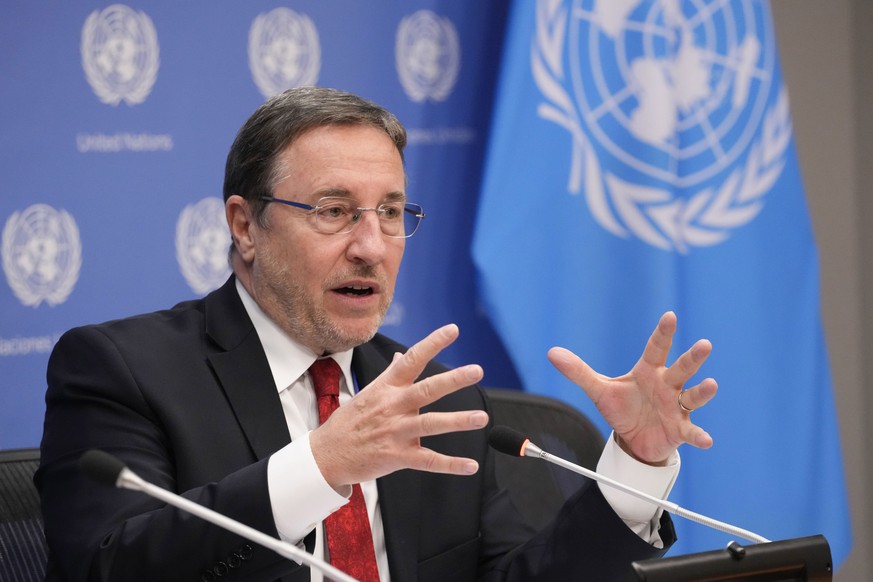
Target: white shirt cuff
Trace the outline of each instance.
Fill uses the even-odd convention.
[[[597,472],[626,485],[660,499],[667,498],[678,476],[681,463],[678,451],[674,452],[663,467],[652,466],[636,460],[619,447],[612,432],[608,439],[597,466]],[[603,495],[622,520],[643,539],[661,548],[662,544],[658,531],[658,524],[663,510],[647,501],[638,498],[609,486],[598,483]]]
[[[330,514],[347,503],[348,499],[337,493],[324,479],[315,461],[309,442],[309,432],[297,439],[273,454],[268,462],[268,487],[273,516],[280,538],[291,543],[297,543],[315,528],[317,524]]]

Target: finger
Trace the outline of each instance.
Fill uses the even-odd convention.
[[[668,311],[662,315],[655,329],[651,335],[643,351],[642,359],[647,363],[657,367],[664,366],[671,348],[673,336],[676,330],[676,316],[674,312]]]
[[[561,347],[552,347],[548,353],[548,358],[552,365],[567,378],[582,388],[590,399],[596,403],[599,399],[603,389],[599,381],[600,375],[596,372],[584,361],[571,351]]]
[[[701,339],[679,357],[665,372],[664,379],[668,384],[675,386],[682,386],[697,372],[708,357],[712,351],[712,344],[707,339]]]
[[[387,370],[389,382],[399,384],[412,384],[424,369],[427,364],[432,360],[444,349],[455,341],[459,334],[458,326],[454,324],[449,324],[434,331],[408,349],[405,354],[395,358]]]
[[[427,413],[419,415],[409,420],[412,426],[410,430],[419,437],[424,437],[464,431],[477,430],[485,427],[489,420],[488,414],[481,410],[471,410],[443,413]]]
[[[428,377],[414,384],[411,389],[403,393],[402,397],[412,409],[419,409],[438,400],[443,397],[460,389],[478,383],[485,375],[480,365],[471,364]]]
[[[707,378],[695,387],[685,390],[682,394],[682,404],[688,408],[695,410],[704,406],[714,398],[718,388],[715,380],[711,378]]]
[[[415,453],[407,464],[409,468],[434,473],[438,473],[458,475],[471,475],[477,473],[479,466],[476,460],[467,458],[447,456],[422,447]]]
[[[712,437],[704,430],[698,426],[690,423],[683,429],[682,434],[683,440],[689,444],[697,448],[706,449],[711,447],[713,443]]]

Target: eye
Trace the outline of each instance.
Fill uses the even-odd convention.
[[[384,204],[380,206],[380,212],[382,216],[385,220],[395,220],[399,219],[402,214],[403,209],[401,205],[389,204]]]
[[[318,210],[318,214],[320,219],[331,221],[340,221],[348,217],[351,213],[350,207],[342,203],[335,203],[330,203],[320,206]]]

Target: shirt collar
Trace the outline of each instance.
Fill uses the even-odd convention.
[[[280,328],[257,304],[237,278],[235,282],[236,289],[257,333],[262,345],[277,388],[280,393],[301,377],[319,356],[310,349],[293,339]],[[354,392],[351,371],[351,364],[353,349],[329,355],[336,360],[343,373],[344,382],[341,388],[353,396]]]

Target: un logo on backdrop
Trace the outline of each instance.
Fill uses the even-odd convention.
[[[81,54],[82,64],[87,80],[95,93],[102,102],[115,106],[123,99],[129,106],[143,102],[149,94],[155,82],[159,65],[159,49],[156,31],[150,18],[143,12],[136,12],[123,4],[114,4],[100,12],[92,12],[83,26],[81,40]]]
[[[536,9],[536,32],[531,51],[532,74],[546,101],[540,105],[538,114],[570,131],[573,152],[567,191],[578,194],[583,188],[591,213],[602,227],[620,237],[634,236],[655,247],[686,253],[691,247],[717,244],[759,215],[765,196],[781,173],[792,131],[784,86],[772,92],[775,52],[766,5],[752,0],[662,1],[539,0]]]
[[[454,88],[460,66],[460,45],[455,25],[447,18],[441,18],[429,10],[420,10],[402,20],[397,29],[395,52],[396,66],[400,82],[409,98],[416,103],[429,99],[433,101],[444,101]]]
[[[62,210],[57,210],[45,204],[36,204],[20,212],[13,213],[6,222],[2,236],[2,255],[3,267],[9,286],[21,303],[27,306],[37,307],[44,301],[53,306],[64,302],[72,291],[78,279],[82,261],[82,250],[78,227],[70,214]]]
[[[276,8],[268,13],[257,15],[250,28],[248,50],[249,64],[255,83],[264,97],[268,98],[287,89],[299,86],[312,85],[317,81],[320,70],[321,60],[319,37],[314,24],[310,18],[286,8]]]
[[[224,205],[220,199],[209,196],[195,204],[186,206],[179,216],[176,229],[176,253],[181,272],[191,289],[200,294],[204,294],[219,287],[229,277],[228,251],[231,240],[224,213]]]

